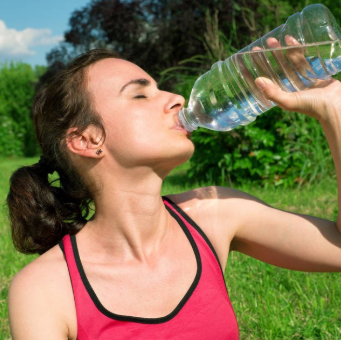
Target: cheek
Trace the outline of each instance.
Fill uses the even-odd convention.
[[[140,162],[156,159],[174,157],[175,154],[185,147],[184,145],[179,145],[185,142],[170,129],[171,119],[155,111],[155,107],[134,108],[130,108],[128,112],[124,108],[120,108],[116,105],[115,110],[115,114],[107,115],[105,120],[105,124],[107,135],[106,146],[117,161],[121,163],[130,164],[137,161]]]
[[[143,119],[140,117],[136,117],[132,120],[128,120],[122,117],[122,120],[118,121],[109,121],[106,125],[106,134],[107,132],[106,147],[109,149],[116,159],[125,159],[126,161],[135,159],[141,159],[157,157],[157,155],[165,152],[165,150],[169,144],[169,139],[165,130],[164,127],[160,126],[155,120],[149,119]]]
[[[131,146],[135,148],[145,149],[144,148],[156,146],[166,139],[165,134],[165,119],[160,115],[155,114],[155,112],[154,112],[147,109],[139,111],[137,110],[130,115],[131,119],[125,120],[124,124],[120,132],[121,137],[127,139],[127,143]]]

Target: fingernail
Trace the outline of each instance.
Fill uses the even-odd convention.
[[[256,79],[255,83],[257,87],[261,90],[264,90],[266,87],[267,86],[264,80],[260,78]]]

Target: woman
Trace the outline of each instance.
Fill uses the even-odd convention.
[[[107,339],[238,339],[238,330],[236,320],[227,294],[221,269],[225,267],[230,250],[238,251],[276,266],[305,271],[341,271],[341,222],[339,216],[336,223],[322,219],[278,210],[247,194],[230,188],[216,187],[202,188],[161,198],[161,182],[173,168],[189,159],[194,149],[189,133],[179,125],[177,114],[184,104],[184,97],[159,90],[154,80],[139,67],[106,50],[94,50],[79,57],[61,74],[40,91],[34,104],[34,119],[37,137],[44,154],[39,164],[19,169],[12,177],[8,203],[10,211],[14,244],[22,252],[38,252],[42,255],[23,269],[12,281],[9,296],[10,325],[14,340]],[[280,91],[271,81],[261,78],[256,83],[266,97],[285,109],[299,111],[319,120],[329,141],[340,184],[341,164],[341,122],[339,118],[341,107],[341,83],[335,80],[320,82],[312,89],[291,94]],[[59,172],[61,188],[48,184],[48,173]],[[94,201],[95,214],[88,222],[85,218]]]

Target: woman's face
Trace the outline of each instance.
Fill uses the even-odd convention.
[[[193,144],[190,140],[190,134],[178,124],[178,112],[183,106],[185,101],[182,96],[159,90],[156,83],[149,75],[136,65],[124,60],[110,58],[99,61],[90,67],[87,74],[87,87],[93,99],[95,108],[102,118],[107,136],[105,143],[105,147],[119,164],[125,167],[140,166],[162,166],[167,165],[172,167],[180,164],[190,158],[194,150]]]

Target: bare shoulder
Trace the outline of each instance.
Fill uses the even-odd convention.
[[[254,203],[259,203],[264,204],[262,201],[244,192],[231,188],[215,186],[208,186],[181,193],[167,196],[195,221],[207,236],[215,249],[218,255],[222,268],[225,267],[229,251],[239,223],[241,216],[247,212],[247,206]]]
[[[179,205],[183,203],[192,203],[197,200],[203,201],[207,203],[207,202],[212,200],[233,199],[252,199],[257,201],[262,203],[262,201],[255,197],[245,192],[235,189],[227,187],[217,186],[205,186],[207,187],[202,187],[191,190],[181,193],[177,194],[167,195],[173,201],[177,200],[177,204]]]
[[[37,258],[33,261],[27,265],[18,273],[17,273],[12,282],[11,286],[17,285],[23,283],[33,283],[44,286],[45,279],[51,275],[57,275],[57,272],[62,273],[65,266],[65,261],[61,252],[59,246],[55,246],[42,255]]]
[[[223,217],[226,218],[226,215],[230,215],[231,219],[235,214],[237,216],[243,204],[248,203],[246,201],[260,203],[266,205],[261,200],[251,195],[239,190],[231,188],[218,186],[207,186],[188,191],[183,193],[171,195],[166,195],[183,210],[191,216],[201,219],[207,216],[211,219],[220,216],[223,208]]]
[[[10,286],[8,299],[9,305],[9,316],[12,335],[14,339],[41,339],[46,338],[52,339],[73,338],[69,335],[72,334],[75,315],[75,308],[73,300],[72,288],[65,260],[59,246],[55,246],[22,269],[13,279]]]

